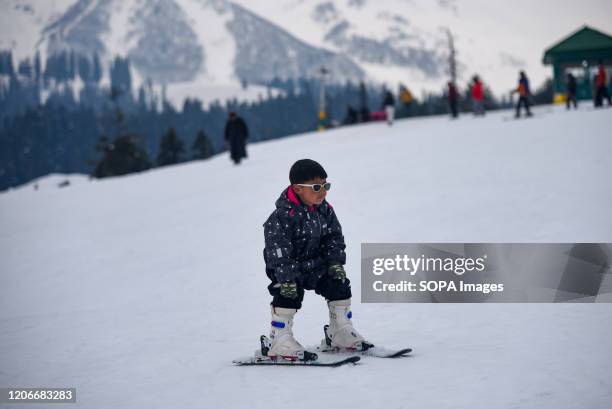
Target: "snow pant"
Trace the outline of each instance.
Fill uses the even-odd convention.
[[[567,109],[571,109],[570,108],[573,103],[574,108],[577,109],[577,101],[575,92],[568,92],[566,98],[566,105]]]
[[[385,106],[385,110],[387,122],[390,124],[392,124],[394,120],[394,116],[395,108],[394,106],[388,105],[389,106]]]
[[[520,117],[521,109],[521,107],[524,107],[528,116],[532,115],[529,108],[530,106],[527,96],[520,96],[517,103],[516,108],[516,117]]]
[[[328,301],[335,301],[348,299],[352,297],[349,278],[345,279],[344,281],[332,278],[329,274],[323,274],[315,284],[306,280],[302,283],[297,283],[297,288],[298,296],[294,299],[283,297],[280,293],[280,285],[274,280],[268,287],[269,292],[273,297],[271,304],[274,307],[297,309],[301,309],[305,290],[314,290],[316,294],[323,296]]]
[[[473,99],[473,109],[474,115],[481,115],[481,116],[485,114],[484,107],[484,101],[480,100]]]
[[[607,101],[608,106],[612,105],[612,102],[610,96],[606,87],[605,86],[601,86],[596,89],[595,106],[598,107],[603,106],[603,99],[605,98]]]

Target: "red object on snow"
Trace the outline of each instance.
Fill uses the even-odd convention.
[[[370,115],[371,120],[376,121],[383,121],[387,119],[387,116],[385,111],[375,111],[377,112],[372,112]]]

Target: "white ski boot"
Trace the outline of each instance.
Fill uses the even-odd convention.
[[[321,344],[322,350],[332,350],[365,351],[374,346],[365,340],[355,329],[351,321],[352,313],[350,309],[351,299],[340,300],[328,302],[329,313],[330,321],[329,325],[324,326],[325,338]]]
[[[262,335],[262,355],[270,357],[274,359],[283,358],[281,359],[308,361],[317,359],[317,355],[306,350],[294,337],[292,330],[293,322],[293,318],[297,311],[296,309],[272,307],[272,318],[270,336],[267,340]]]

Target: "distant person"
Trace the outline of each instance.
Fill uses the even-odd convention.
[[[597,74],[595,80],[596,93],[595,100],[595,106],[599,107],[603,106],[603,99],[605,98],[607,102],[608,106],[612,105],[611,99],[607,89],[607,75],[605,67],[602,60],[599,60],[599,65]]]
[[[400,87],[399,93],[400,99],[403,105],[407,106],[411,104],[413,101],[413,97],[411,92],[405,85],[401,84]]]
[[[482,82],[476,74],[473,78],[472,88],[471,91],[473,107],[473,111],[475,116],[484,116],[485,112],[484,103],[484,91]]]
[[[392,126],[393,125],[395,110],[395,99],[390,90],[386,90],[383,101],[383,108],[385,112],[388,126]]]
[[[363,106],[360,108],[359,115],[359,122],[368,122],[371,120],[371,116],[369,108],[367,106]]]
[[[414,99],[412,93],[408,87],[400,83],[398,92],[399,98],[399,102],[402,102],[400,106],[394,115],[401,117],[408,117],[412,115],[413,107],[413,101]]]
[[[577,84],[575,76],[571,73],[568,73],[566,81],[566,107],[569,111],[572,103],[576,110],[577,108],[577,101],[576,96]]]
[[[345,125],[349,125],[357,123],[358,119],[358,115],[356,110],[350,105],[348,105],[347,110],[347,112],[343,122]]]
[[[226,142],[229,146],[231,159],[236,165],[240,164],[241,160],[247,157],[246,148],[246,140],[248,139],[249,133],[248,128],[244,120],[234,112],[230,112],[225,126],[224,137]]]
[[[458,91],[456,86],[452,81],[448,81],[448,101],[451,113],[452,118],[457,118],[458,116]]]
[[[519,98],[517,103],[516,108],[515,118],[520,118],[521,114],[521,107],[525,107],[526,115],[529,117],[531,117],[529,98],[530,94],[530,90],[529,81],[524,71],[520,71],[518,85],[516,89],[513,93],[518,93]]]

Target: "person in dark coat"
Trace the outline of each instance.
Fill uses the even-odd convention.
[[[457,118],[458,116],[458,93],[457,89],[455,85],[452,81],[448,81],[448,99],[449,105],[451,112],[452,118]]]
[[[224,136],[226,142],[229,146],[230,152],[230,156],[236,165],[239,164],[242,159],[247,157],[246,148],[246,140],[248,139],[249,133],[248,128],[244,120],[234,112],[230,112],[228,120],[225,127]]]
[[[358,115],[356,110],[350,105],[348,105],[347,110],[347,112],[343,122],[345,125],[349,125],[357,123],[358,119]]]
[[[324,169],[320,164],[310,159],[302,159],[293,164],[289,172],[290,186],[284,189],[275,204],[275,209],[264,224],[265,247],[263,252],[267,275],[271,282],[267,289],[272,296],[272,323],[268,356],[296,357],[305,350],[294,338],[292,331],[293,317],[302,306],[304,290],[313,290],[327,300],[330,313],[330,323],[327,334],[331,340],[331,347],[366,349],[371,346],[353,327],[350,320],[351,291],[350,282],[343,267],[346,261],[345,244],[341,226],[333,208],[326,200],[327,193],[331,187]]]
[[[566,107],[569,111],[572,103],[576,110],[577,108],[577,102],[576,95],[577,85],[575,76],[571,73],[567,73],[566,88],[567,92],[566,95]]]

